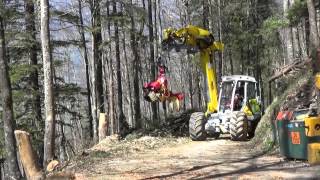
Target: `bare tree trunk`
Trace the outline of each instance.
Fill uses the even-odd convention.
[[[133,127],[133,107],[132,98],[132,94],[131,89],[132,91],[131,80],[131,74],[129,70],[130,69],[129,66],[130,66],[128,62],[127,52],[126,45],[126,33],[127,32],[123,31],[123,36],[122,40],[123,48],[125,62],[124,66],[125,64],[124,70],[125,68],[125,72],[127,83],[126,81],[127,86],[127,90],[128,96],[127,94],[128,108],[128,118],[129,126],[132,127]],[[122,28],[124,28],[125,27],[123,23],[122,24]]]
[[[43,59],[44,81],[44,95],[45,113],[46,117],[45,124],[44,149],[44,167],[46,167],[47,163],[54,158],[55,138],[55,115],[54,104],[53,81],[53,70],[51,50],[50,43],[49,17],[49,4],[48,0],[40,0],[41,10],[41,40]]]
[[[290,64],[293,59],[293,50],[292,33],[292,27],[288,27],[284,29],[284,38],[286,50],[286,60],[285,64]],[[290,6],[290,0],[284,0],[283,3],[283,9],[284,15],[286,14]]]
[[[119,32],[118,23],[115,19],[114,25],[115,31],[115,42],[116,54],[116,58],[117,82],[118,92],[117,97],[118,101],[117,104],[118,108],[118,112],[119,116],[118,117],[118,129],[117,129],[119,134],[123,135],[123,133],[125,133],[127,126],[123,110],[123,103],[122,94],[123,96],[122,87],[121,69],[121,65],[120,60],[121,62],[120,55],[120,47]],[[113,1],[113,13],[117,13],[117,6],[116,1]]]
[[[22,165],[24,170],[26,174],[27,179],[34,180],[40,180],[45,178],[44,174],[41,169],[38,163],[38,158],[35,153],[32,147],[30,138],[30,134],[24,131],[17,130],[14,132],[18,146],[19,153]]]
[[[299,41],[299,45],[300,43],[302,57],[305,59],[308,55],[307,50],[307,45],[306,34],[305,19],[299,24],[298,31]]]
[[[316,11],[315,7],[314,2],[313,0],[307,0],[307,3],[309,15],[310,34],[310,48],[311,55],[313,59],[313,72],[316,73],[320,72],[320,59],[317,59],[317,55],[316,54],[317,48],[319,48],[320,42],[319,34],[318,32],[316,18]]]
[[[152,4],[152,0],[148,0],[148,22],[149,40],[150,57],[151,69],[151,79],[155,79],[156,77],[156,68],[154,60],[154,47],[153,22]],[[156,122],[158,118],[157,107],[158,106],[154,103],[152,103],[152,117],[154,122]]]
[[[219,82],[221,82],[223,74],[224,73],[223,70],[224,65],[223,64],[224,60],[224,56],[223,52],[218,51],[220,52],[218,52],[219,57],[218,66],[218,72],[219,72],[217,80]],[[222,19],[221,12],[221,4],[220,0],[218,0],[218,39],[221,43],[222,41],[222,28],[221,17]]]
[[[101,25],[100,4],[100,0],[93,0],[91,5],[92,21],[92,25],[93,29],[92,34],[92,53],[93,65],[97,67],[96,68],[94,73],[95,79],[96,97],[97,107],[96,111],[97,110],[96,114],[98,115],[103,112],[104,112],[103,84],[102,73],[103,75],[102,66],[102,54],[100,48],[100,46],[102,42]],[[94,138],[93,138],[95,143],[98,142],[98,118],[93,120],[94,131]]]
[[[42,121],[41,110],[40,94],[39,89],[38,70],[35,66],[39,65],[38,64],[37,53],[36,39],[36,35],[35,20],[34,22],[35,16],[34,9],[34,5],[32,0],[25,0],[25,5],[26,11],[25,9],[26,14],[25,18],[26,24],[26,32],[30,35],[31,39],[30,40],[32,44],[30,48],[28,49],[30,53],[29,54],[30,62],[29,64],[35,67],[32,67],[32,71],[30,75],[30,85],[33,92],[32,91],[33,99],[32,108],[34,112],[37,126],[39,126],[36,128],[40,128],[40,121]]]
[[[240,52],[241,56],[240,54],[241,68],[241,74],[242,74],[246,73],[243,71],[245,71],[244,67],[245,69],[244,57],[243,52],[244,54],[243,50],[244,51],[242,46]]]
[[[89,68],[89,64],[87,48],[86,43],[84,27],[82,11],[82,5],[81,1],[83,0],[78,0],[79,12],[79,24],[80,22],[79,28],[81,40],[82,46],[84,53],[85,68],[86,74],[86,83],[87,93],[88,113],[88,118],[90,129],[90,137],[93,138],[93,121],[91,111],[92,113],[91,100],[91,89],[90,85]]]
[[[133,102],[134,110],[135,128],[139,129],[142,128],[141,119],[141,115],[140,96],[139,75],[140,71],[140,59],[138,47],[138,39],[136,35],[136,28],[135,30],[136,24],[133,16],[130,16],[131,21],[130,38],[130,43],[131,49],[133,53],[134,57],[133,68],[133,86],[134,104]],[[143,20],[141,27],[139,34],[142,34],[144,25],[144,21]],[[132,0],[131,0],[131,4],[132,4]],[[143,0],[143,4],[144,4],[144,0]]]
[[[114,100],[115,98],[113,92],[114,94],[114,90],[113,71],[113,58],[110,58],[108,65],[108,85],[109,83],[108,90],[108,97],[109,101],[108,103],[109,119],[108,123],[109,123],[110,130],[110,134],[115,134],[117,130],[114,116],[114,104],[115,104]],[[109,42],[111,38],[111,24],[109,20],[107,23],[108,37]],[[108,53],[110,57],[112,50],[111,43],[109,43],[108,48]],[[107,8],[106,6],[107,11],[107,15],[109,18],[110,14],[110,7],[108,3]],[[107,1],[107,3],[111,2],[109,1]]]
[[[193,67],[192,63],[190,63],[191,59],[190,60],[190,55],[187,55],[186,57],[186,61],[188,66],[188,70],[187,74],[188,72],[189,82],[188,81],[189,89],[189,93],[190,107],[189,105],[190,109],[193,109],[194,107],[194,101],[193,94],[194,96],[193,83],[193,79],[194,79],[192,71]]]
[[[4,169],[5,159],[3,158],[1,159],[0,160],[0,179],[3,180],[5,179],[4,174]]]
[[[160,32],[159,30],[159,37],[158,37],[161,41],[162,39],[162,28],[161,13],[161,1],[159,0],[158,1],[157,5],[158,3],[158,14],[159,28]]]
[[[229,54],[230,64],[230,72],[232,76],[234,74],[233,61],[232,56],[232,52],[233,51],[229,50]]]
[[[13,113],[12,96],[10,79],[8,71],[9,68],[7,63],[5,42],[4,25],[4,21],[2,16],[0,16],[0,76],[2,80],[0,82],[0,88],[3,111],[2,114],[2,118],[4,126],[4,134],[6,157],[6,162],[8,166],[8,172],[5,172],[5,179],[18,179],[21,177],[18,165],[16,151],[16,143],[14,137],[14,131],[15,125]]]
[[[203,28],[205,29],[209,29],[209,22],[208,17],[209,7],[208,0],[202,0],[203,12],[202,11],[203,15],[202,16],[203,20],[202,18],[203,22]]]
[[[201,72],[198,71],[200,70],[195,70],[197,75],[196,80],[197,87],[198,93],[197,92],[198,96],[198,109],[201,109],[202,107],[202,99],[201,84],[201,74],[202,76]]]

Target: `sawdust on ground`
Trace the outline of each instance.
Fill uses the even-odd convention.
[[[299,161],[288,161],[276,154],[266,154],[262,152],[257,152],[249,148],[248,142],[238,142],[230,141],[226,136],[216,140],[210,139],[206,141],[193,142],[184,138],[155,139],[148,137],[143,137],[144,139],[135,140],[135,144],[143,147],[143,145],[138,143],[146,140],[148,144],[153,141],[161,141],[160,145],[154,142],[154,148],[143,148],[139,150],[129,150],[119,153],[115,156],[109,155],[102,157],[97,157],[93,160],[88,158],[82,161],[82,165],[77,165],[73,168],[78,173],[86,177],[86,179],[99,179],[103,180],[108,179],[310,179],[316,179],[320,178],[320,166],[309,166],[307,163]],[[123,146],[125,149],[136,148],[130,141],[131,145]],[[107,151],[111,149],[104,149]]]

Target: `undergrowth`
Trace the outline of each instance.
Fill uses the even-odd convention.
[[[265,111],[265,112],[259,123],[255,132],[255,136],[251,141],[252,147],[259,150],[266,151],[270,151],[277,150],[278,147],[277,136],[275,125],[275,121],[277,114],[281,108],[281,107],[286,106],[286,103],[289,103],[287,99],[289,95],[296,94],[297,90],[304,85],[308,84],[313,82],[312,78],[312,74],[309,72],[301,72],[295,76],[290,84],[283,93],[273,99],[273,102],[269,105]]]

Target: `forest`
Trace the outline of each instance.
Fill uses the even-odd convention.
[[[227,90],[223,88],[224,76],[243,75],[254,78],[256,94],[262,119],[259,124],[253,142],[273,141],[258,133],[263,127],[271,128],[271,119],[275,117],[277,112],[295,107],[308,108],[311,103],[320,104],[319,93],[314,84],[314,77],[320,70],[320,2],[316,0],[38,0],[7,0],[0,2],[0,173],[0,179],[32,179],[20,149],[26,141],[31,140],[32,158],[38,169],[45,169],[54,159],[61,164],[68,164],[91,147],[109,138],[117,137],[120,142],[136,134],[148,135],[157,133],[171,138],[181,136],[188,139],[190,126],[189,121],[192,112],[209,112],[212,95],[208,91],[213,85],[221,96]],[[164,47],[164,40],[168,40],[166,32],[192,26],[209,31],[213,41],[223,43],[223,48],[210,54],[210,69],[213,65],[214,85],[208,84],[208,78],[201,68],[202,64],[203,54],[199,53],[202,49],[179,49],[168,51]],[[151,103],[144,93],[148,83],[156,80],[162,67],[164,68],[169,94],[173,95],[174,100],[159,100]],[[301,86],[307,87],[308,92],[300,93]],[[290,88],[300,92],[286,94]],[[168,38],[179,38],[179,30],[175,35]],[[155,179],[168,178],[155,175]],[[27,138],[18,133],[24,131]],[[181,179],[189,178],[181,175]],[[272,131],[266,130],[266,135]]]

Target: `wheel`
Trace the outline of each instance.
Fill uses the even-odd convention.
[[[231,140],[238,141],[242,141],[247,140],[248,128],[248,121],[245,114],[242,112],[236,112],[231,116],[230,123],[230,130]]]
[[[206,140],[207,136],[207,135],[205,131],[205,125],[206,121],[205,116],[203,112],[196,112],[192,114],[191,115],[189,122],[189,130],[190,138],[195,141],[201,141]]]

